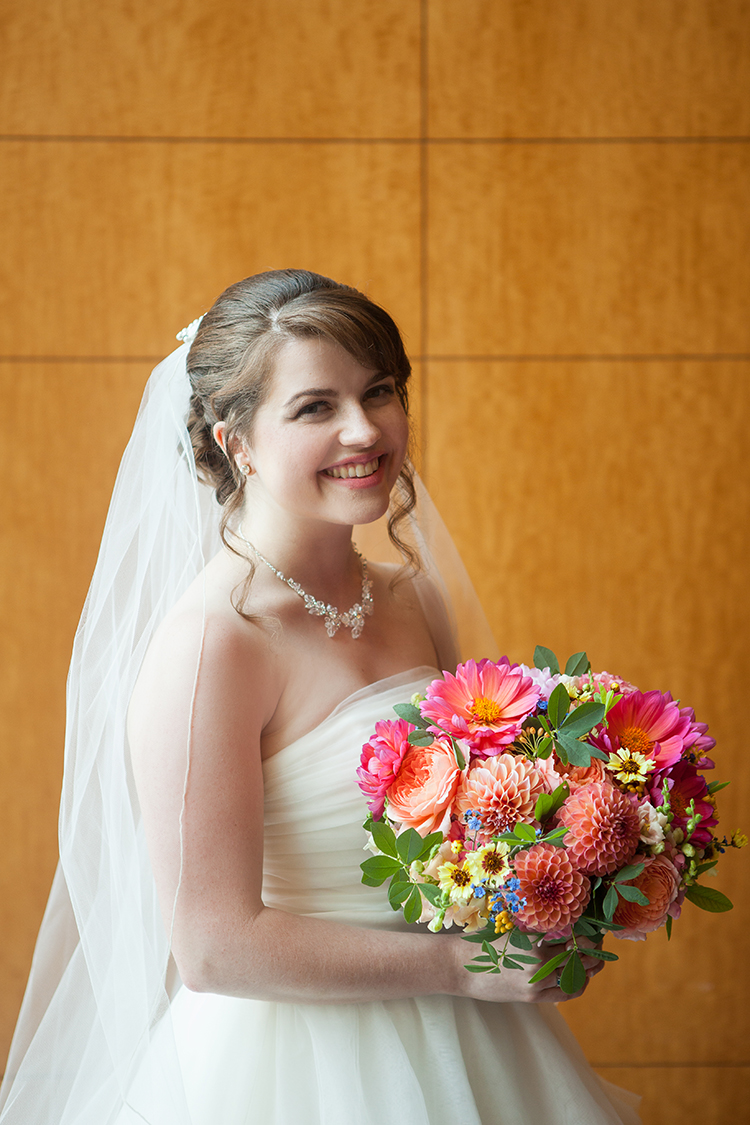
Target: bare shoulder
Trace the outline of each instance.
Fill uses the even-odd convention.
[[[201,577],[175,605],[158,627],[148,647],[130,703],[128,725],[132,751],[136,757],[140,748],[153,746],[155,734],[160,745],[167,745],[172,739],[159,738],[157,732],[173,731],[179,741],[186,736],[192,717],[207,719],[217,730],[236,720],[247,731],[261,731],[274,709],[279,691],[268,630],[240,616],[232,606],[230,598],[207,582],[207,589]]]
[[[446,669],[455,668],[457,661],[455,630],[446,596],[438,582],[423,569],[413,573],[406,568],[392,563],[378,563],[375,570],[388,586],[396,603],[423,619],[431,637],[440,667]]]

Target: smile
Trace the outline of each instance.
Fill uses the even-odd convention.
[[[380,457],[377,457],[372,460],[365,463],[353,463],[341,465],[324,470],[325,474],[331,477],[342,479],[351,478],[364,478],[372,475],[377,471],[380,461]]]

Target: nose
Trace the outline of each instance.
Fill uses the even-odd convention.
[[[366,448],[375,444],[381,436],[381,431],[363,405],[358,402],[347,407],[343,415],[339,438],[343,445],[361,447]]]

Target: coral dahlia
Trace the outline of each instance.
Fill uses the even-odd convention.
[[[523,905],[513,918],[523,928],[552,937],[567,937],[572,926],[582,915],[589,898],[590,880],[575,867],[565,849],[546,843],[539,843],[516,855],[514,862],[515,872],[520,884],[518,893]]]
[[[525,675],[518,665],[511,665],[505,657],[498,664],[486,659],[477,662],[471,660],[458,665],[455,676],[445,671],[443,679],[434,680],[427,688],[427,697],[420,705],[421,714],[434,725],[431,729],[438,733],[446,732],[468,743],[475,755],[488,757],[499,753],[519,735],[523,719],[534,710],[539,698],[539,688]]]
[[[591,782],[576,789],[566,801],[558,814],[558,822],[569,829],[564,839],[565,848],[573,864],[588,875],[601,876],[614,872],[627,863],[635,853],[640,837],[640,821],[637,804],[631,796],[620,791],[608,780]]]
[[[508,753],[502,753],[474,765],[462,779],[456,798],[456,808],[461,815],[471,810],[477,813],[482,823],[482,835],[489,836],[511,830],[518,821],[533,821],[536,800],[545,787],[545,780],[534,764],[525,758]]]

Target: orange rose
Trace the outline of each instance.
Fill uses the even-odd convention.
[[[459,783],[460,773],[452,747],[446,742],[437,740],[427,746],[412,746],[405,754],[397,777],[387,791],[389,818],[399,822],[405,827],[414,827],[423,837],[439,828],[452,803]]]
[[[665,921],[670,907],[678,895],[680,875],[670,860],[663,854],[653,858],[646,858],[644,869],[639,876],[627,882],[640,890],[649,901],[648,905],[635,903],[620,898],[612,920],[617,924],[623,926],[623,930],[612,931],[615,937],[633,940],[645,940],[645,934],[661,926]]]

